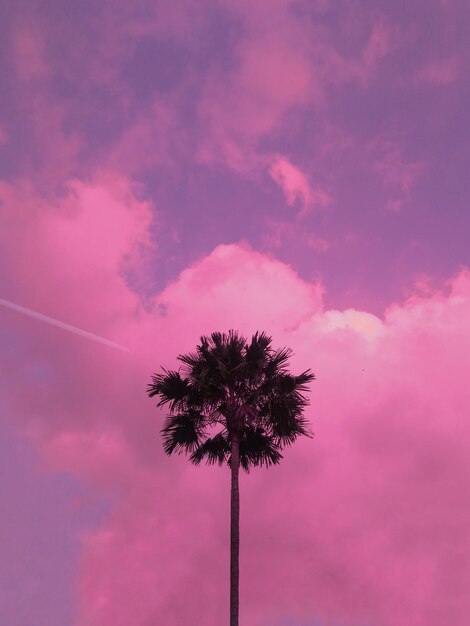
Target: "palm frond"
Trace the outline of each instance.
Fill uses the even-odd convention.
[[[213,333],[208,337],[201,337],[201,342],[197,349],[199,360],[197,364],[197,368],[193,368],[192,375],[197,375],[199,380],[203,380],[208,384],[221,387],[233,385],[238,379],[243,379],[245,366],[244,351],[247,340],[232,329],[227,334],[218,332]]]
[[[207,439],[194,450],[190,457],[190,461],[197,465],[204,459],[206,460],[207,464],[212,465],[216,463],[222,465],[226,460],[230,450],[230,445],[224,433],[218,433],[213,437]]]
[[[251,425],[255,423],[258,419],[258,413],[253,406],[248,403],[242,403],[236,407],[234,416],[238,423]]]
[[[165,453],[170,455],[176,452],[180,453],[184,450],[186,452],[192,452],[199,444],[200,440],[204,435],[204,416],[193,411],[188,412],[167,417],[168,422],[161,431],[163,439],[163,445]]]
[[[180,373],[175,371],[163,369],[164,374],[154,374],[152,377],[152,383],[149,384],[147,390],[149,398],[159,394],[160,400],[157,405],[158,407],[170,402],[170,410],[172,410],[187,398],[190,388],[188,380],[181,377]]]
[[[263,423],[271,435],[283,446],[290,445],[295,442],[299,435],[312,436],[307,427],[308,422],[303,413],[303,408],[308,404],[306,399],[299,395],[294,393],[287,396],[279,396],[269,401],[263,409],[262,414],[264,418]]]
[[[245,349],[245,360],[247,376],[251,379],[257,379],[262,375],[263,371],[271,352],[270,347],[272,339],[266,333],[262,332],[260,333],[256,332],[252,337],[250,345],[247,345]]]
[[[259,428],[246,427],[240,442],[239,452],[240,456],[240,464],[245,471],[249,472],[250,466],[260,466],[264,465],[268,467],[272,465],[278,464],[283,457],[279,450],[279,446],[275,439],[264,432],[263,428]],[[231,457],[228,464],[231,465]]]
[[[273,352],[269,359],[265,369],[265,374],[267,378],[274,376],[284,372],[289,359],[292,356],[293,352],[290,348],[282,348]]]
[[[297,391],[302,392],[309,392],[308,382],[309,383],[316,379],[314,374],[309,368],[299,375],[295,376],[296,383],[296,387]]]
[[[191,369],[198,365],[199,359],[199,354],[196,352],[191,352],[187,354],[181,354],[177,356],[178,360],[184,363],[187,367]]]
[[[290,374],[286,374],[282,373],[273,379],[272,383],[276,390],[279,395],[289,394],[295,391],[297,386],[296,377]]]

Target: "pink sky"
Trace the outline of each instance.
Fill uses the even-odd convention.
[[[266,329],[276,345],[293,347],[292,370],[312,369],[316,375],[308,415],[316,438],[297,442],[278,467],[241,476],[241,625],[252,626],[467,626],[470,609],[470,503],[468,355],[470,351],[469,164],[468,6],[464,1],[332,2],[326,0],[172,1],[36,2],[26,0],[6,8],[0,30],[0,298],[128,348],[126,352],[0,305],[0,463],[3,476],[0,525],[0,623],[9,626],[90,626],[219,625],[228,620],[229,530],[229,474],[227,468],[191,466],[185,457],[165,457],[159,432],[164,417],[144,393],[153,372],[176,365],[176,354],[192,350],[202,333],[236,328],[246,335]]]

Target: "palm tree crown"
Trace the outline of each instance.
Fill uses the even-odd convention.
[[[169,411],[162,433],[164,449],[167,454],[186,452],[193,463],[198,464],[204,459],[208,464],[225,463],[231,466],[232,440],[235,433],[239,443],[239,463],[247,473],[251,466],[278,464],[282,457],[280,451],[283,447],[292,444],[299,435],[312,436],[302,411],[309,403],[304,393],[315,376],[309,369],[296,376],[289,373],[286,366],[293,351],[287,348],[275,350],[271,347],[272,339],[263,332],[255,332],[250,342],[233,330],[226,333],[215,332],[208,336],[202,336],[195,352],[177,356],[183,365],[178,372],[164,369],[162,374],[154,374],[147,390],[150,397],[159,396],[158,406],[168,405]]]

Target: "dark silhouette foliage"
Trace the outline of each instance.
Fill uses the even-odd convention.
[[[269,466],[279,463],[282,458],[281,449],[293,443],[299,435],[311,436],[303,411],[308,402],[304,395],[315,376],[309,370],[294,376],[286,369],[292,352],[287,348],[275,350],[271,347],[272,339],[263,332],[255,333],[250,342],[231,329],[228,334],[215,332],[208,337],[202,337],[195,351],[178,357],[183,366],[177,371],[163,369],[163,373],[153,375],[147,391],[150,397],[159,396],[158,406],[168,406],[169,412],[165,426],[162,430],[164,450],[168,454],[187,452],[193,463],[198,464],[204,460],[210,464],[231,464],[231,432],[235,429],[239,432],[240,464],[247,473],[252,466]],[[219,430],[211,436],[210,430]]]

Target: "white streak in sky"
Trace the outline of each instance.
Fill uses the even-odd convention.
[[[78,335],[98,342],[108,346],[122,351],[129,352],[129,349],[111,341],[89,332],[42,314],[4,299],[0,298],[0,304],[6,307],[29,316]]]

